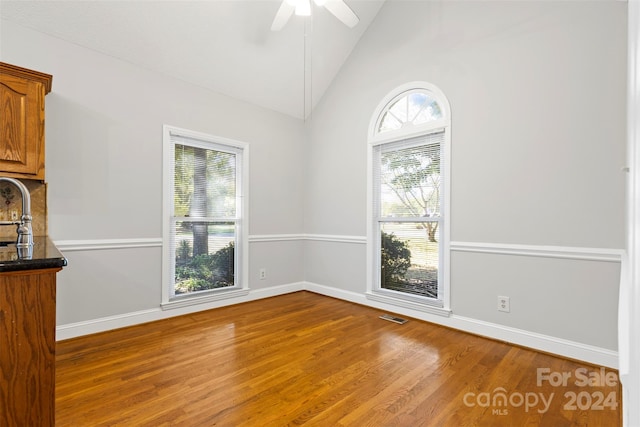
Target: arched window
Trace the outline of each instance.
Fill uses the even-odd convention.
[[[400,302],[403,306],[444,314],[449,314],[449,208],[450,132],[450,109],[447,99],[438,88],[426,82],[413,82],[395,89],[382,100],[372,117],[369,130],[370,206],[368,241],[369,264],[368,297],[388,303]]]

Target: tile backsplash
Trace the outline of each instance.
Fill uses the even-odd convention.
[[[21,179],[20,181],[25,184],[29,191],[31,196],[31,208],[33,236],[43,236],[47,234],[46,183],[38,181]],[[19,220],[22,214],[22,198],[19,190],[12,184],[5,182],[0,182],[0,221],[4,221]],[[11,240],[17,237],[15,224],[14,225],[0,226],[0,237],[4,240]]]

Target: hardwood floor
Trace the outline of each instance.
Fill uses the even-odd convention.
[[[291,426],[305,424],[311,426],[588,426],[611,427],[620,425],[620,388],[615,371],[607,369],[602,377],[600,368],[563,359],[416,320],[401,325],[379,319],[377,310],[307,292],[300,292],[65,341],[57,344],[56,377],[56,426]]]

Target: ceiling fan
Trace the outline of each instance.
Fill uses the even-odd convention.
[[[276,15],[271,27],[271,31],[278,31],[282,29],[294,12],[299,16],[311,16],[311,0],[283,0],[281,5]],[[347,4],[342,0],[313,0],[316,5],[320,7],[324,7],[338,19],[350,28],[354,27],[358,24],[359,19]]]

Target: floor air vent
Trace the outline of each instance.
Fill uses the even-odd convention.
[[[393,316],[388,314],[383,314],[385,315],[380,316],[381,319],[390,321],[395,323],[402,324],[406,323],[408,321],[405,319]]]

